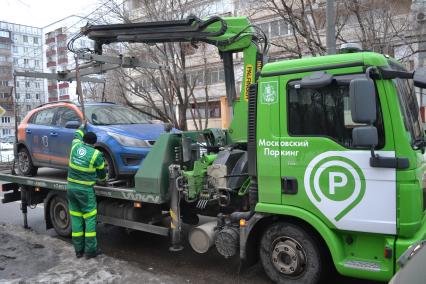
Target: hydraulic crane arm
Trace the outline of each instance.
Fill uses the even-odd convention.
[[[268,49],[267,37],[258,27],[252,25],[246,17],[220,17],[216,16],[203,20],[192,15],[183,20],[137,23],[102,25],[88,25],[82,28],[79,36],[84,35],[95,41],[95,54],[102,54],[102,45],[119,42],[142,43],[150,44],[172,42],[189,42],[193,44],[204,42],[217,47],[223,60],[225,77],[226,94],[229,106],[233,106],[233,117],[229,132],[234,142],[247,142],[247,114],[248,86],[257,80],[256,73],[262,68],[264,56]],[[244,60],[244,71],[240,99],[236,99],[236,93],[233,63],[233,55],[237,52],[243,52]],[[73,38],[69,44],[69,49],[73,52]]]

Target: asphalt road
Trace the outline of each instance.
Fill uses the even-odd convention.
[[[130,262],[143,269],[169,276],[175,276],[185,280],[189,283],[208,283],[233,284],[237,283],[258,284],[272,283],[268,278],[259,264],[247,269],[240,270],[238,258],[224,259],[214,248],[205,254],[199,254],[193,251],[188,243],[183,244],[185,248],[182,252],[173,253],[168,250],[169,246],[168,238],[137,231],[130,232],[122,228],[100,224],[98,228],[98,240],[99,246],[106,255]],[[22,216],[20,212],[20,203],[15,202],[10,204],[0,204],[0,223],[6,223],[18,225],[22,225]],[[49,235],[56,238],[60,238],[53,230],[45,230],[43,209],[40,205],[34,209],[29,210],[28,218],[29,226],[38,233]],[[344,277],[337,275],[330,275],[328,283],[345,283],[376,284],[381,282],[368,281]]]

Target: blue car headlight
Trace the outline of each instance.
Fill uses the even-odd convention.
[[[119,134],[110,132],[107,132],[107,133],[123,146],[128,147],[151,147],[151,146],[147,141]]]

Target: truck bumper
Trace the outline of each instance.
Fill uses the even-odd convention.
[[[412,245],[422,240],[426,240],[426,210],[423,215],[423,217],[421,225],[417,232],[414,234],[412,238],[398,238],[395,245],[395,261]],[[396,266],[395,264],[396,270],[399,270],[399,267],[397,263]]]

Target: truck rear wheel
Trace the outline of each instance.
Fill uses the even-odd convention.
[[[57,234],[63,237],[69,237],[71,234],[71,222],[69,213],[67,200],[63,196],[55,195],[50,202],[50,216],[51,222]]]
[[[260,256],[262,264],[266,273],[270,279],[277,283],[318,283],[324,274],[324,267],[327,265],[322,263],[328,258],[324,257],[318,243],[307,230],[300,226],[291,223],[283,222],[271,226],[267,229],[262,237],[260,247]]]

